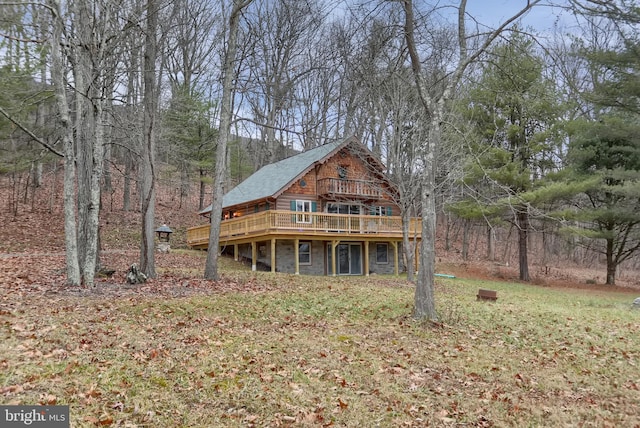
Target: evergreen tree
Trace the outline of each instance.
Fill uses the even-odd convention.
[[[215,151],[215,140],[217,133],[212,126],[212,111],[214,106],[191,88],[181,86],[173,88],[171,101],[169,107],[164,114],[163,128],[167,158],[176,164],[181,173],[182,180],[181,191],[181,205],[182,198],[188,195],[188,186],[191,180],[191,176],[194,171],[198,174],[199,188],[199,209],[204,208],[205,185],[212,182],[213,160],[210,154]]]
[[[531,223],[532,204],[524,195],[543,184],[540,180],[557,167],[554,155],[559,141],[555,124],[561,111],[553,82],[544,76],[544,60],[535,52],[533,40],[515,32],[509,40],[496,46],[489,54],[478,83],[470,92],[470,98],[465,109],[468,118],[476,130],[477,141],[470,145],[470,160],[464,181],[468,190],[473,188],[473,194],[469,194],[467,199],[450,207],[459,216],[469,219],[485,217],[490,223],[502,219],[512,223],[518,229],[519,247],[519,278],[525,281],[529,280],[527,241]]]
[[[570,165],[574,174],[572,180],[585,183],[583,191],[575,198],[575,209],[565,214],[567,218],[575,221],[574,225],[563,229],[574,234],[603,243],[594,247],[605,255],[607,265],[606,284],[614,285],[618,266],[637,252],[640,247],[640,120],[640,83],[637,76],[640,71],[640,44],[627,42],[622,49],[593,52],[586,54],[594,71],[592,75],[600,77],[593,84],[593,90],[584,96],[592,107],[592,116],[574,122],[570,125],[571,135],[569,154]]]
[[[575,205],[578,209],[567,213],[566,217],[577,222],[574,226],[565,228],[565,230],[593,240],[600,240],[604,245],[594,247],[606,256],[607,269],[606,284],[614,285],[617,267],[635,254],[640,247],[640,126],[635,119],[626,114],[606,113],[597,121],[580,120],[572,125],[577,130],[572,140],[569,159],[576,174],[574,180],[590,183],[576,199]]]

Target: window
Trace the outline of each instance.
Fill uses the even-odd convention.
[[[311,241],[300,241],[298,245],[298,258],[299,264],[304,265],[311,265]]]
[[[378,206],[371,206],[370,209],[370,215],[383,216],[391,216],[392,214],[392,207]]]
[[[314,211],[315,202],[302,200],[295,200],[297,201],[292,201],[291,205],[293,211],[300,212],[309,213]],[[307,214],[297,214],[294,222],[301,223],[311,223],[311,215]]]
[[[388,244],[386,243],[379,243],[377,244],[376,245],[376,263],[379,264],[388,264]]]
[[[327,212],[330,213],[347,214],[356,215],[360,214],[361,210],[359,205],[350,205],[346,204],[329,203],[327,206]]]
[[[348,172],[348,170],[346,166],[338,166],[337,171],[338,169],[338,174],[339,178],[343,180],[347,178]]]

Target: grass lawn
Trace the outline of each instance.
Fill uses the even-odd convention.
[[[640,310],[630,310],[634,294],[568,289],[461,279],[439,279],[436,294],[442,325],[429,325],[412,321],[413,287],[398,278],[380,276],[344,278],[313,277],[225,270],[223,274],[235,287],[169,296],[150,293],[88,294],[33,292],[1,296],[0,389],[2,404],[70,404],[72,426],[170,427],[301,426],[388,427],[440,426],[531,427],[544,426],[631,427],[640,425]],[[477,302],[475,296],[479,287],[498,290],[497,302]],[[175,280],[176,288],[187,289],[190,273],[183,272]]]

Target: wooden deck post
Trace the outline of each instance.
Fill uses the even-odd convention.
[[[257,243],[254,241],[251,242],[252,258],[252,271],[257,271]]]
[[[271,240],[271,272],[274,273],[276,272],[276,239],[274,238],[272,239]]]
[[[239,259],[239,248],[238,244],[234,244],[234,261],[238,261]]]
[[[295,239],[294,240],[294,264],[295,268],[294,273],[299,276],[299,239],[297,238]]]
[[[331,260],[332,262],[332,276],[336,276],[336,248],[340,241],[336,240],[332,240],[334,241],[331,241],[331,252],[332,256]]]
[[[399,268],[398,263],[399,265],[398,248],[398,242],[396,241],[391,241],[394,251],[394,275],[397,276],[399,275]]]
[[[364,272],[365,276],[369,276],[369,246],[370,242],[369,241],[365,241],[363,242],[364,248]]]

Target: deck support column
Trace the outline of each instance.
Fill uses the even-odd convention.
[[[276,239],[274,238],[272,239],[271,240],[271,272],[274,273],[276,272]]]
[[[236,263],[239,259],[239,248],[238,244],[234,244],[234,261],[236,261]]]
[[[363,246],[364,244],[364,272],[365,276],[369,276],[369,270],[370,272],[369,263],[369,246],[370,242],[368,241],[364,241]]]
[[[393,245],[394,255],[394,275],[397,276],[399,275],[399,267],[398,246],[398,242],[396,241],[391,241],[392,247]]]
[[[294,242],[294,264],[295,268],[294,273],[299,276],[299,239],[295,237]]]
[[[340,241],[338,240],[335,240],[331,241],[331,250],[332,258],[331,256],[332,266],[331,265],[332,272],[332,276],[336,276],[336,271],[337,273],[336,266],[336,248]]]
[[[251,242],[252,262],[252,271],[257,271],[257,243],[254,241]]]

